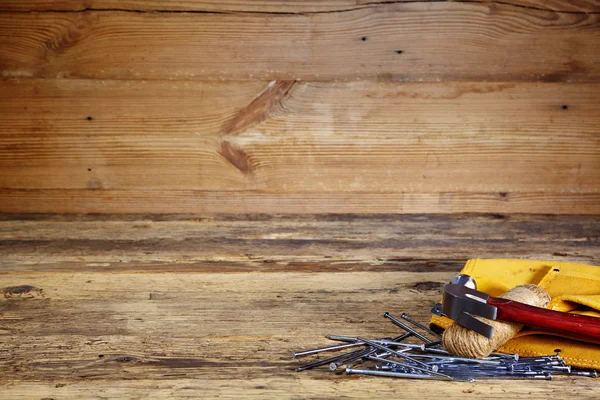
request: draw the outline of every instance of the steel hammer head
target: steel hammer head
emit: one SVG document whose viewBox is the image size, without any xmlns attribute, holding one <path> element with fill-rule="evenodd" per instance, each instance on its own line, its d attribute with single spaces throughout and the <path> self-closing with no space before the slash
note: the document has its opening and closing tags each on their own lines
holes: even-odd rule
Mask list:
<svg viewBox="0 0 600 400">
<path fill-rule="evenodd" d="M 497 307 L 487 304 L 488 295 L 476 290 L 475 282 L 470 276 L 462 274 L 452 280 L 452 282 L 444 286 L 443 304 L 437 304 L 432 310 L 433 314 L 446 316 L 465 328 L 472 330 L 486 337 L 491 338 L 493 334 L 493 327 L 473 317 L 478 316 L 493 320 L 497 318 Z"/>
</svg>

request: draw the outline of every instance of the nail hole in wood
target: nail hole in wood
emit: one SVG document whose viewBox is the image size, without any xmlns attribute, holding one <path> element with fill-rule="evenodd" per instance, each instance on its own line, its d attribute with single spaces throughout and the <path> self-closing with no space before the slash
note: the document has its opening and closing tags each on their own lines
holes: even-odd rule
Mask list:
<svg viewBox="0 0 600 400">
<path fill-rule="evenodd" d="M 568 108 L 568 106 L 567 105 L 563 105 L 562 108 L 563 110 L 567 110 Z"/>
<path fill-rule="evenodd" d="M 367 37 L 362 37 L 361 40 L 363 41 L 367 41 Z"/>
<path fill-rule="evenodd" d="M 86 118 L 88 121 L 92 121 L 93 119 L 93 117 L 89 116 Z"/>
<path fill-rule="evenodd" d="M 398 54 L 402 54 L 403 52 L 403 50 L 396 50 L 397 55 Z"/>
</svg>

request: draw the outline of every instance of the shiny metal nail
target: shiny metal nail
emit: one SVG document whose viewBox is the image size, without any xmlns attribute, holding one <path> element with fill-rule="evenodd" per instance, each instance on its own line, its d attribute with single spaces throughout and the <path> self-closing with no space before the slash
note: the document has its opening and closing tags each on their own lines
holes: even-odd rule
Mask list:
<svg viewBox="0 0 600 400">
<path fill-rule="evenodd" d="M 325 359 L 319 360 L 296 368 L 296 371 L 299 372 L 305 370 L 314 368 L 320 366 L 330 364 L 331 362 L 335 362 L 343 359 L 351 357 L 363 351 L 365 349 L 360 349 L 349 353 L 346 353 Z"/>
<path fill-rule="evenodd" d="M 292 352 L 292 357 L 295 358 L 303 356 L 315 354 L 323 352 L 332 351 L 355 347 L 364 346 L 364 344 L 356 342 L 357 343 L 351 343 L 324 347 L 307 350 L 300 351 L 296 352 Z"/>
<path fill-rule="evenodd" d="M 333 362 L 329 364 L 329 368 L 332 372 L 336 370 L 341 366 L 360 360 L 378 351 L 376 350 L 378 349 L 374 349 L 371 347 L 366 348 L 368 349 L 364 349 L 364 351 L 355 355 L 351 357 L 337 362 Z"/>
<path fill-rule="evenodd" d="M 382 350 L 384 350 L 396 356 L 407 360 L 412 363 L 414 363 L 423 367 L 428 368 L 427 364 L 421 362 L 405 355 L 402 352 L 393 350 L 387 347 L 376 342 L 371 341 L 363 338 L 357 337 L 357 339 L 366 343 L 373 347 L 378 348 Z"/>
<path fill-rule="evenodd" d="M 412 319 L 409 315 L 405 313 L 401 313 L 401 318 L 405 320 L 415 326 L 427 332 L 433 336 L 438 338 L 439 339 L 443 338 L 441 334 L 435 332 L 429 328 L 422 324 Z"/>
<path fill-rule="evenodd" d="M 450 379 L 438 376 L 422 374 L 418 374 L 395 372 L 391 371 L 371 370 L 360 369 L 346 368 L 346 373 L 350 375 L 351 374 L 370 375 L 375 376 L 379 376 L 399 378 L 423 379 L 428 380 L 448 380 Z"/>
<path fill-rule="evenodd" d="M 388 319 L 397 326 L 403 329 L 407 332 L 410 332 L 416 337 L 427 343 L 429 343 L 433 342 L 433 341 L 424 336 L 407 325 L 400 321 L 394 317 L 388 312 L 384 312 L 384 317 Z"/>
</svg>

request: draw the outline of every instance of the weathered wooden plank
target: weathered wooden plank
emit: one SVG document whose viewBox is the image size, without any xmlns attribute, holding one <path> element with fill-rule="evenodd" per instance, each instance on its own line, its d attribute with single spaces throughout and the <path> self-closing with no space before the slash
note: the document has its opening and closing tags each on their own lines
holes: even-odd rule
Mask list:
<svg viewBox="0 0 600 400">
<path fill-rule="evenodd" d="M 600 97 L 597 84 L 497 84 L 475 83 L 429 84 L 369 83 L 269 83 L 141 82 L 58 80 L 7 80 L 1 86 L 0 124 L 0 187 L 6 189 L 0 201 L 2 211 L 21 212 L 270 212 L 281 207 L 281 212 L 489 212 L 598 213 L 598 183 L 600 179 Z M 36 201 L 46 196 L 44 204 Z"/>
<path fill-rule="evenodd" d="M 300 362 L 291 358 L 292 350 L 327 342 L 323 335 L 334 332 L 346 332 L 379 337 L 395 333 L 399 330 L 381 316 L 384 311 L 400 311 L 398 304 L 410 301 L 403 309 L 423 320 L 430 310 L 425 304 L 434 303 L 441 294 L 440 288 L 451 276 L 450 272 L 434 273 L 377 272 L 321 274 L 301 273 L 246 274 L 148 273 L 96 273 L 85 271 L 80 273 L 20 274 L 1 275 L 2 285 L 11 286 L 25 283 L 42 289 L 46 297 L 24 298 L 15 296 L 0 300 L 3 346 L 10 350 L 9 362 L 0 364 L 2 380 L 98 380 L 130 378 L 159 379 L 170 373 L 182 373 L 189 378 L 240 379 L 293 375 L 292 368 Z"/>
<path fill-rule="evenodd" d="M 399 381 L 383 379 L 354 379 L 322 370 L 295 373 L 292 369 L 304 360 L 291 360 L 291 351 L 327 343 L 326 333 L 355 334 L 372 337 L 395 335 L 399 330 L 382 317 L 384 310 L 394 313 L 407 312 L 423 322 L 428 319 L 429 305 L 440 299 L 442 284 L 453 276 L 450 272 L 422 273 L 389 272 L 353 273 L 199 274 L 191 273 L 169 274 L 119 274 L 83 272 L 63 274 L 39 273 L 2 275 L 2 285 L 32 284 L 44 290 L 46 298 L 0 298 L 4 358 L 0 364 L 0 388 L 12 398 L 39 393 L 61 397 L 78 396 L 140 396 L 148 386 L 160 388 L 155 394 L 200 397 L 238 397 L 249 387 L 253 396 L 286 398 L 291 394 L 319 398 L 335 391 L 337 396 L 369 397 L 399 391 Z M 531 393 L 528 398 L 577 393 L 583 398 L 593 398 L 599 383 L 592 379 L 567 379 L 552 383 L 534 384 L 513 382 L 492 384 L 492 393 Z M 404 397 L 415 398 L 417 391 L 434 390 L 441 395 L 480 398 L 483 383 L 457 383 L 429 386 L 420 382 L 402 381 Z M 49 381 L 53 387 L 29 381 Z M 140 387 L 128 383 L 140 379 Z M 357 382 L 367 388 L 357 391 Z M 489 394 L 490 384 L 485 383 L 485 392 Z"/>
<path fill-rule="evenodd" d="M 358 271 L 363 270 L 458 271 L 468 258 L 524 258 L 577 261 L 589 264 L 600 264 L 600 230 L 599 217 L 503 215 L 488 215 L 388 215 L 366 216 L 339 215 L 291 216 L 132 216 L 72 217 L 7 215 L 0 222 L 0 266 L 4 272 L 42 271 L 154 271 L 234 272 L 251 271 L 272 272 L 283 271 Z"/>
<path fill-rule="evenodd" d="M 419 2 L 411 3 L 383 4 L 353 11 L 310 14 L 220 13 L 155 13 L 110 11 L 23 13 L 3 12 L 0 16 L 0 76 L 73 77 L 133 79 L 264 79 L 295 80 L 372 79 L 414 81 L 462 80 L 509 81 L 598 81 L 600 77 L 598 13 L 562 13 L 495 3 Z"/>
<path fill-rule="evenodd" d="M 270 377 L 242 380 L 183 379 L 102 381 L 52 383 L 38 382 L 12 382 L 2 389 L 10 399 L 29 399 L 33 396 L 49 396 L 62 399 L 77 399 L 86 398 L 97 399 L 131 397 L 135 398 L 154 399 L 172 398 L 177 399 L 204 398 L 214 397 L 218 395 L 222 398 L 269 399 L 288 399 L 307 398 L 325 400 L 342 396 L 346 399 L 400 398 L 412 400 L 420 400 L 429 393 L 451 400 L 478 399 L 492 399 L 499 400 L 525 397 L 532 400 L 544 400 L 554 396 L 565 398 L 572 396 L 584 400 L 596 400 L 596 394 L 599 389 L 599 380 L 554 378 L 555 382 L 515 381 L 508 382 L 496 380 L 472 383 L 437 383 L 422 381 L 399 381 L 392 379 L 338 376 L 322 377 L 316 376 L 296 375 L 291 378 Z"/>
<path fill-rule="evenodd" d="M 9 11 L 59 11 L 110 10 L 143 11 L 186 11 L 219 12 L 311 13 L 345 11 L 366 8 L 389 2 L 388 0 L 372 0 L 368 1 L 344 0 L 331 0 L 327 1 L 313 0 L 265 0 L 257 1 L 229 0 L 221 1 L 199 0 L 129 0 L 125 1 L 113 0 L 90 0 L 83 2 L 76 0 L 4 0 L 0 6 L 0 10 Z M 527 7 L 562 12 L 600 12 L 600 3 L 596 0 L 512 0 L 501 2 L 505 5 L 513 5 L 517 7 Z M 394 2 L 414 2 L 414 0 L 397 0 Z"/>
</svg>

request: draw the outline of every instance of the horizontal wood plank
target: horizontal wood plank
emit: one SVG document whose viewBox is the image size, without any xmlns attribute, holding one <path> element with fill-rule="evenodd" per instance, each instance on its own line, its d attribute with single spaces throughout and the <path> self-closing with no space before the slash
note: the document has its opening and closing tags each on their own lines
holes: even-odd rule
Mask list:
<svg viewBox="0 0 600 400">
<path fill-rule="evenodd" d="M 330 12 L 311 14 L 218 13 L 156 13 L 108 11 L 23 13 L 0 13 L 0 76 L 113 78 L 120 79 L 231 79 L 332 80 L 377 79 L 391 81 L 483 80 L 488 81 L 598 81 L 600 77 L 600 37 L 597 13 L 563 13 L 497 3 L 418 2 L 375 5 L 345 12 Z"/>
<path fill-rule="evenodd" d="M 206 0 L 90 0 L 83 2 L 76 0 L 4 0 L 0 5 L 0 10 L 7 11 L 59 11 L 110 10 L 143 11 L 190 11 L 213 12 L 296 13 L 319 13 L 340 12 L 370 7 L 389 2 L 388 0 L 330 0 L 326 1 L 316 0 L 297 0 L 293 1 L 285 0 L 224 0 L 220 1 Z M 562 12 L 600 12 L 600 3 L 596 0 L 511 0 L 501 2 L 505 5 L 512 5 L 516 7 L 525 7 Z M 399 3 L 406 2 L 414 2 L 414 0 L 394 0 Z"/>
<path fill-rule="evenodd" d="M 308 378 L 304 375 L 292 375 L 293 379 L 276 377 L 265 377 L 240 381 L 236 379 L 226 380 L 206 380 L 190 379 L 136 380 L 50 383 L 42 382 L 11 382 L 3 391 L 12 399 L 30 399 L 32 395 L 45 396 L 49 395 L 61 399 L 79 399 L 83 398 L 100 399 L 138 396 L 147 399 L 157 399 L 172 398 L 176 399 L 207 398 L 219 394 L 226 398 L 269 399 L 295 399 L 299 396 L 325 400 L 342 396 L 348 399 L 371 399 L 379 397 L 401 397 L 408 400 L 422 400 L 425 393 L 434 393 L 449 400 L 480 399 L 489 399 L 502 400 L 508 398 L 518 398 L 527 392 L 527 399 L 536 400 L 544 400 L 553 396 L 572 396 L 584 400 L 596 400 L 596 393 L 599 389 L 597 380 L 555 378 L 555 382 L 514 381 L 509 384 L 504 381 L 496 380 L 473 383 L 451 383 L 443 384 L 420 381 L 401 381 L 362 377 L 353 379 L 345 376 L 315 377 Z"/>
<path fill-rule="evenodd" d="M 0 210 L 14 212 L 266 212 L 277 209 L 283 212 L 476 212 L 599 213 L 600 152 L 600 91 L 597 84 L 373 83 L 206 82 L 51 80 L 11 79 L 0 84 L 0 122 L 4 128 L 0 133 Z"/>
<path fill-rule="evenodd" d="M 493 214 L 489 215 L 340 215 L 290 216 L 256 215 L 245 216 L 171 215 L 119 215 L 87 216 L 18 215 L 6 214 L 0 221 L 0 267 L 3 272 L 44 271 L 152 271 L 237 272 L 252 271 L 271 272 L 295 270 L 302 271 L 457 271 L 468 258 L 525 258 L 578 261 L 589 264 L 600 264 L 600 218 L 596 216 L 554 216 Z"/>
<path fill-rule="evenodd" d="M 0 208 L 1 212 L 28 213 L 222 213 L 272 213 L 305 214 L 354 213 L 359 214 L 382 213 L 536 213 L 594 215 L 600 213 L 600 194 L 596 192 L 591 193 L 547 192 L 508 192 L 492 193 L 470 192 L 408 193 L 342 193 L 338 192 L 316 193 L 277 193 L 246 191 L 242 192 L 165 190 L 161 191 L 117 190 L 13 189 L 0 189 Z"/>
<path fill-rule="evenodd" d="M 314 398 L 340 397 L 371 398 L 387 394 L 417 399 L 427 390 L 448 398 L 504 398 L 526 392 L 531 399 L 546 399 L 549 395 L 563 397 L 576 395 L 582 399 L 594 399 L 600 386 L 597 380 L 586 378 L 558 378 L 556 382 L 502 381 L 444 384 L 411 380 L 399 382 L 395 380 L 354 378 L 335 374 L 326 369 L 296 373 L 292 369 L 305 361 L 291 359 L 291 351 L 320 346 L 328 342 L 323 335 L 331 333 L 377 337 L 395 335 L 400 330 L 382 317 L 384 310 L 396 314 L 407 312 L 418 320 L 427 321 L 429 306 L 440 298 L 442 284 L 449 280 L 453 273 L 376 272 L 321 274 L 291 273 L 261 274 L 124 274 L 82 272 L 65 274 L 35 273 L 2 276 L 5 285 L 31 284 L 43 289 L 46 298 L 0 298 L 2 327 L 0 333 L 8 358 L 0 364 L 0 390 L 11 398 L 31 398 L 33 394 L 63 398 L 83 397 L 90 398 L 156 396 L 290 398 L 291 394 Z"/>
</svg>

